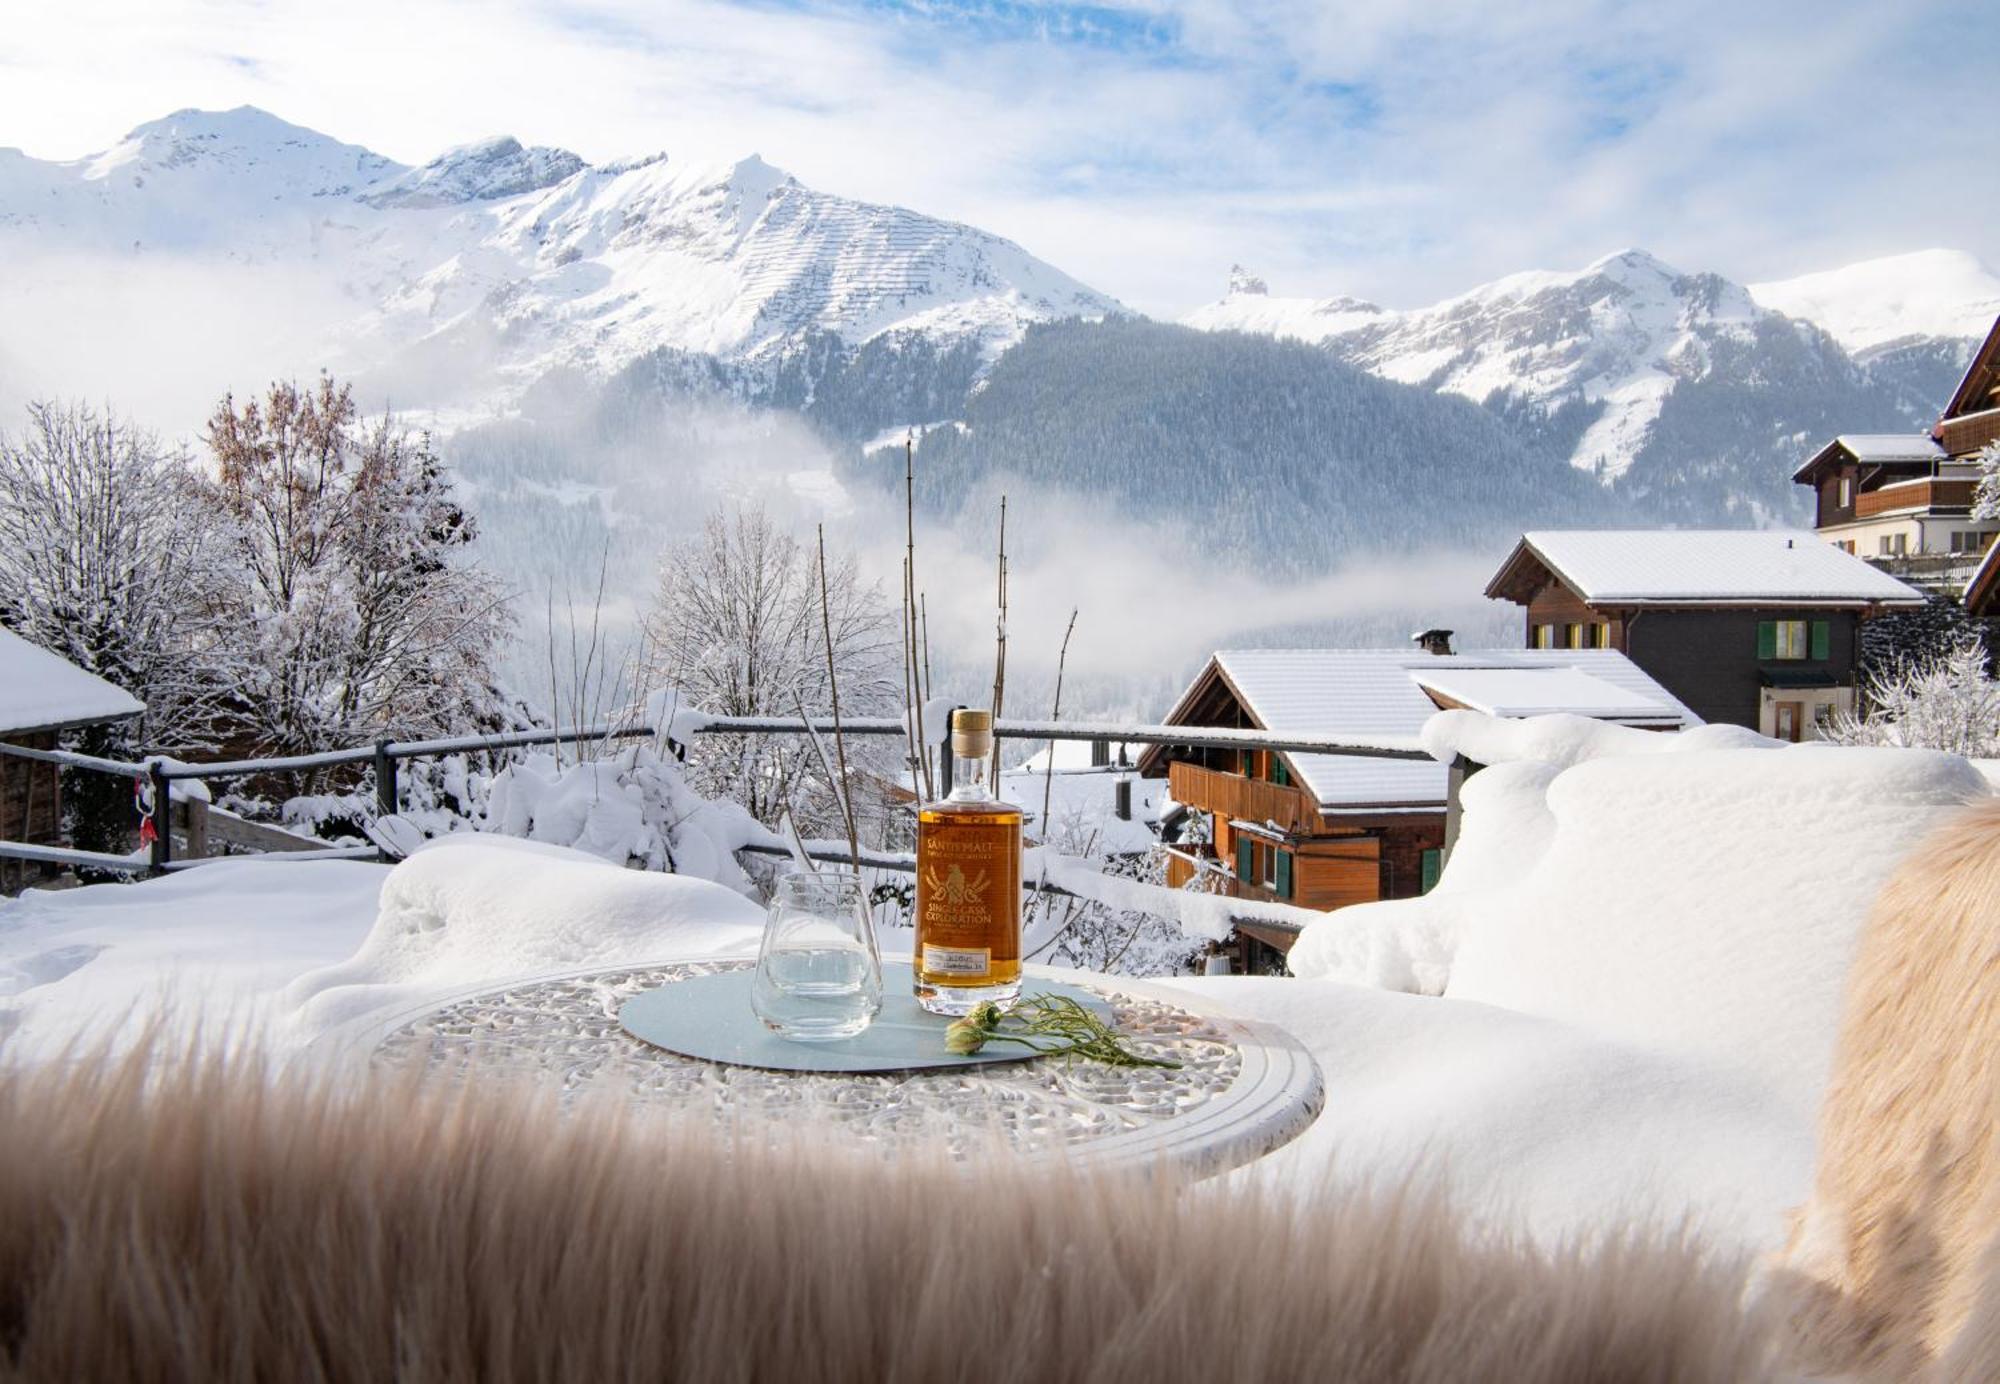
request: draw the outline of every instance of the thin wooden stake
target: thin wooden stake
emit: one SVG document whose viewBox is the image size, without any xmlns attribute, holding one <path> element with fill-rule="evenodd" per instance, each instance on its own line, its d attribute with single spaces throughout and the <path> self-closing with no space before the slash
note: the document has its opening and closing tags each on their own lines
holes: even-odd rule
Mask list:
<svg viewBox="0 0 2000 1384">
<path fill-rule="evenodd" d="M 1056 740 L 1050 740 L 1048 747 L 1048 763 L 1045 775 L 1045 788 L 1043 809 L 1039 827 L 1042 844 L 1045 848 L 1050 845 L 1049 819 Z M 1062 687 L 1068 645 L 1075 626 L 1078 612 L 1074 607 L 1061 645 L 1051 718 L 1052 722 L 1059 720 Z"/>
<path fill-rule="evenodd" d="M 1001 717 L 1004 698 L 1005 663 L 1007 640 L 1007 560 L 1005 542 L 1007 500 L 1003 493 L 1000 502 L 1000 514 L 997 571 L 996 660 L 991 712 L 996 729 L 990 764 L 989 781 L 996 795 L 999 787 L 1000 756 L 997 724 Z"/>
<path fill-rule="evenodd" d="M 836 794 L 842 813 L 850 846 L 851 859 L 856 871 L 860 870 L 858 835 L 851 800 L 851 789 L 844 743 L 831 626 L 823 524 L 817 526 L 818 571 L 822 605 L 823 641 L 825 645 L 834 736 L 839 772 Z"/>
<path fill-rule="evenodd" d="M 932 687 L 929 656 L 927 603 L 927 594 L 919 592 L 919 601 L 921 616 L 921 633 L 923 680 L 923 695 L 927 702 L 930 697 Z"/>
<path fill-rule="evenodd" d="M 905 617 L 908 623 L 908 645 L 912 662 L 911 682 L 916 692 L 912 713 L 925 801 L 935 797 L 928 742 L 925 734 L 923 698 L 928 691 L 920 674 L 917 620 L 917 588 L 914 561 L 914 432 L 906 434 L 906 514 Z"/>
</svg>

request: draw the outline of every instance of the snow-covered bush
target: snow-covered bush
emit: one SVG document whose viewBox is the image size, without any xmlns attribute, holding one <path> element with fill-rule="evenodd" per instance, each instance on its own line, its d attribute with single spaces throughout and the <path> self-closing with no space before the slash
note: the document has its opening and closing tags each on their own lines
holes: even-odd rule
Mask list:
<svg viewBox="0 0 2000 1384">
<path fill-rule="evenodd" d="M 1980 474 L 1975 491 L 1972 517 L 1982 519 L 2000 518 L 2000 441 L 1987 443 L 1976 456 Z"/>
<path fill-rule="evenodd" d="M 1864 687 L 1865 714 L 1838 714 L 1823 736 L 1839 744 L 1896 746 L 1942 750 L 1975 758 L 2000 757 L 2000 684 L 1988 675 L 1986 647 L 1976 632 L 1966 631 L 1940 652 L 1916 658 L 1871 677 Z"/>
</svg>

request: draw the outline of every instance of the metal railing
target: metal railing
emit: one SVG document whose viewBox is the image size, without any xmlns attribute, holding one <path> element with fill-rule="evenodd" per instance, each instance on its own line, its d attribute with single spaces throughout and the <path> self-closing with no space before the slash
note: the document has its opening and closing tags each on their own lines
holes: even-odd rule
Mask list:
<svg viewBox="0 0 2000 1384">
<path fill-rule="evenodd" d="M 154 758 L 136 763 L 0 743 L 0 754 L 149 782 L 159 822 L 145 858 L 0 841 L 0 857 L 127 875 L 154 874 L 188 868 L 205 861 L 174 859 L 170 818 L 174 783 L 371 764 L 378 812 L 387 815 L 398 811 L 398 763 L 409 759 L 557 745 L 659 738 L 678 745 L 678 736 L 705 734 L 818 734 L 832 729 L 833 721 L 828 716 L 690 716 L 676 719 L 668 733 L 646 722 L 610 722 L 584 727 L 538 729 L 415 741 L 379 740 L 375 744 L 307 754 L 193 763 Z M 1432 759 L 1415 737 L 1300 734 L 1170 725 L 1004 719 L 995 723 L 994 736 L 1007 740 L 1096 741 L 1202 749 L 1231 748 L 1415 761 Z M 853 717 L 840 720 L 843 735 L 913 738 L 901 717 Z M 288 849 L 288 859 L 384 857 L 389 853 L 373 846 Z M 922 753 L 938 757 L 938 781 L 949 791 L 952 758 L 945 751 L 949 731 L 933 727 Z M 870 868 L 913 873 L 914 857 L 891 852 L 863 851 L 861 865 Z M 1282 916 L 1307 909 L 1257 908 L 1258 925 L 1295 932 L 1302 922 Z M 845 848 L 815 847 L 807 851 L 817 859 L 847 861 L 851 855 Z M 785 856 L 785 847 L 755 842 L 742 849 L 758 855 Z M 1072 891 L 1042 880 L 1042 891 L 1074 898 Z M 1454 798 L 1459 775 L 1450 776 Z"/>
</svg>

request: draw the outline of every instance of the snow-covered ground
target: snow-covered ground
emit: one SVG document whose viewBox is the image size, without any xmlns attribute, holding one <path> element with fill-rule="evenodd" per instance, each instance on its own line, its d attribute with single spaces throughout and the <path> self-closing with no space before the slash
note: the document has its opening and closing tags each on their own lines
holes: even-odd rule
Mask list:
<svg viewBox="0 0 2000 1384">
<path fill-rule="evenodd" d="M 1298 979 L 1192 978 L 1168 982 L 1221 1009 L 1282 1024 L 1315 1053 L 1328 1087 L 1325 1113 L 1302 1138 L 1238 1176 L 1381 1182 L 1418 1167 L 1441 1170 L 1481 1220 L 1549 1236 L 1608 1230 L 1638 1217 L 1687 1222 L 1724 1246 L 1771 1247 L 1804 1191 L 1846 967 L 1870 901 L 1900 856 L 1955 807 L 1992 789 L 1968 761 L 1925 751 L 1778 745 L 1732 727 L 1659 735 L 1565 717 L 1507 724 L 1456 711 L 1439 715 L 1426 733 L 1435 753 L 1473 752 L 1491 766 L 1469 780 L 1462 842 L 1438 887 L 1426 898 L 1350 908 L 1311 925 L 1292 956 Z M 97 1026 L 132 1022 L 160 1010 L 260 1028 L 292 1047 L 433 995 L 541 971 L 754 951 L 761 914 L 740 892 L 701 880 L 626 869 L 566 847 L 473 834 L 431 844 L 395 868 L 342 862 L 226 861 L 153 882 L 29 895 L 0 907 L 0 1053 L 44 1058 Z M 1058 772 L 1056 784 L 1108 785 L 1113 775 Z"/>
</svg>

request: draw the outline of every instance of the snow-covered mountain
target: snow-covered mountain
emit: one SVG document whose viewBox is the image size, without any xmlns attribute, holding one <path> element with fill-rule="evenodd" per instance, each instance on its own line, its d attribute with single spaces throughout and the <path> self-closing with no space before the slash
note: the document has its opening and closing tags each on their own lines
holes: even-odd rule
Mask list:
<svg viewBox="0 0 2000 1384">
<path fill-rule="evenodd" d="M 1821 325 L 1857 357 L 1914 338 L 1982 339 L 2000 313 L 2000 278 L 1974 257 L 1957 250 L 1931 249 L 1859 263 L 1785 280 L 1749 285 L 1750 294 L 1762 306 Z"/>
<path fill-rule="evenodd" d="M 971 343 L 989 360 L 1034 321 L 1120 312 L 1120 306 L 995 235 L 949 221 L 818 192 L 755 157 L 717 164 L 661 155 L 594 167 L 571 152 L 497 139 L 453 150 L 416 169 L 246 107 L 226 112 L 184 111 L 139 127 L 108 151 L 54 163 L 0 150 L 0 245 L 12 255 L 102 253 L 183 263 L 282 264 L 329 279 L 339 308 L 321 326 L 334 364 L 365 371 L 415 360 L 472 362 L 518 384 L 563 366 L 607 374 L 652 351 L 688 352 L 732 362 L 773 362 L 812 343 L 855 347 L 897 333 L 920 333 L 932 342 Z"/>
<path fill-rule="evenodd" d="M 1578 467 L 1650 497 L 1697 485 L 1707 494 L 1674 498 L 1667 512 L 1766 519 L 1790 503 L 1787 460 L 1819 435 L 1861 425 L 1914 429 L 1937 407 L 1965 348 L 1957 336 L 1926 352 L 1902 351 L 1877 374 L 1851 357 L 1829 327 L 1778 312 L 1744 286 L 1710 273 L 1685 273 L 1642 250 L 1629 248 L 1574 271 L 1517 273 L 1422 309 L 1394 311 L 1346 297 L 1318 300 L 1273 298 L 1241 268 L 1233 272 L 1229 295 L 1186 316 L 1188 325 L 1308 340 L 1379 376 L 1464 396 L 1516 420 Z M 1843 306 L 1842 327 L 1863 322 L 1962 328 L 2000 309 L 1979 299 L 1977 275 L 1931 274 L 1925 293 L 1909 296 L 1903 316 L 1882 286 L 1893 275 L 1856 273 L 1839 285 L 1824 285 L 1814 306 Z M 1912 345 L 1918 334 L 1900 330 L 1869 340 Z M 1790 300 L 1804 313 L 1809 294 L 1802 288 Z"/>
</svg>

